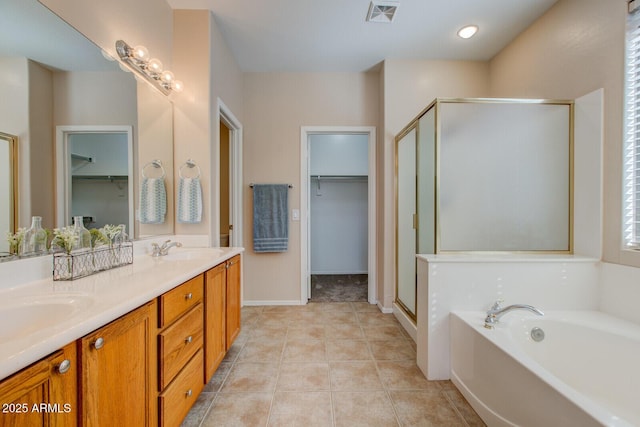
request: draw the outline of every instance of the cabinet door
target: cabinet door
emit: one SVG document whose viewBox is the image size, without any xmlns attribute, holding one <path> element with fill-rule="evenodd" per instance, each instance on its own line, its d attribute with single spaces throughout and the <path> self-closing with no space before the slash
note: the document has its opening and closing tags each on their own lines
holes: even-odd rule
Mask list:
<svg viewBox="0 0 640 427">
<path fill-rule="evenodd" d="M 226 353 L 225 311 L 226 303 L 226 280 L 227 274 L 226 262 L 213 268 L 206 272 L 205 285 L 205 384 L 209 381 L 215 372 Z"/>
<path fill-rule="evenodd" d="M 78 410 L 76 397 L 77 391 L 77 376 L 75 342 L 61 350 L 0 382 L 0 426 L 37 426 L 70 427 L 77 425 Z"/>
<path fill-rule="evenodd" d="M 153 301 L 127 314 L 81 339 L 80 353 L 81 367 L 80 397 L 83 410 L 83 426 L 127 426 L 138 427 L 150 425 L 154 413 L 151 376 L 152 359 L 151 324 L 155 306 Z"/>
<path fill-rule="evenodd" d="M 226 300 L 226 349 L 229 349 L 240 332 L 241 322 L 241 271 L 240 254 L 227 261 Z"/>
</svg>

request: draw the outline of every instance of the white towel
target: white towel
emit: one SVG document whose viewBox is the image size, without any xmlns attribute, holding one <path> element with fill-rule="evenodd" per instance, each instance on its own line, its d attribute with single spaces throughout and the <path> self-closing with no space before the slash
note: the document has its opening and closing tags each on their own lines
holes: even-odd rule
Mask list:
<svg viewBox="0 0 640 427">
<path fill-rule="evenodd" d="M 145 224 L 160 224 L 165 222 L 165 218 L 167 206 L 166 195 L 166 190 L 163 178 L 148 178 L 146 177 L 142 179 L 140 194 L 140 223 Z"/>
<path fill-rule="evenodd" d="M 178 199 L 177 203 L 178 207 L 177 219 L 179 223 L 199 223 L 202 219 L 202 191 L 199 178 L 185 178 L 181 177 L 179 182 Z"/>
</svg>

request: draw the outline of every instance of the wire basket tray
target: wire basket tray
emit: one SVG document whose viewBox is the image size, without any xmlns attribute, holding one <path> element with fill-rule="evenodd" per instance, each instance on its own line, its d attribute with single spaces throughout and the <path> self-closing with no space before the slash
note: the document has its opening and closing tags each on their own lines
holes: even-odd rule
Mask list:
<svg viewBox="0 0 640 427">
<path fill-rule="evenodd" d="M 53 281 L 69 280 L 73 280 L 103 271 L 133 263 L 133 242 L 126 242 L 118 245 L 108 246 L 103 246 L 89 250 L 74 252 L 70 254 L 64 253 L 53 253 Z"/>
</svg>

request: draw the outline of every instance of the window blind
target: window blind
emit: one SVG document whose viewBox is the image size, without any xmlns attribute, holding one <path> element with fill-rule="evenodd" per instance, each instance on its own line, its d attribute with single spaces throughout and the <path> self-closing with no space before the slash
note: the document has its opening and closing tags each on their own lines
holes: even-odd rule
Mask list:
<svg viewBox="0 0 640 427">
<path fill-rule="evenodd" d="M 640 1 L 630 1 L 627 22 L 626 53 L 625 98 L 624 160 L 623 217 L 623 237 L 625 246 L 631 248 L 640 248 L 640 6 Z"/>
</svg>

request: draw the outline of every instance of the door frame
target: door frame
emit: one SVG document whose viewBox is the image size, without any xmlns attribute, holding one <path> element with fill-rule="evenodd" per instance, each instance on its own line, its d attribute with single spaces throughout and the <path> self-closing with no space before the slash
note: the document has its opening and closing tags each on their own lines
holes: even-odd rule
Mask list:
<svg viewBox="0 0 640 427">
<path fill-rule="evenodd" d="M 127 133 L 128 175 L 128 236 L 135 236 L 135 207 L 134 182 L 136 178 L 134 170 L 133 127 L 129 125 L 66 125 L 64 126 L 56 126 L 55 152 L 56 176 L 56 198 L 55 221 L 57 229 L 71 224 L 67 221 L 71 216 L 71 204 L 72 200 L 71 189 L 72 170 L 70 162 L 69 135 L 79 133 Z"/>
<path fill-rule="evenodd" d="M 311 294 L 310 255 L 310 223 L 309 219 L 310 205 L 309 148 L 309 136 L 315 134 L 368 134 L 368 303 L 377 305 L 376 290 L 377 286 L 376 281 L 377 252 L 376 193 L 376 128 L 372 126 L 301 126 L 300 163 L 301 174 L 300 179 L 301 187 L 300 191 L 301 209 L 300 221 L 301 257 L 301 304 L 307 304 Z"/>
<path fill-rule="evenodd" d="M 241 123 L 221 99 L 217 98 L 216 116 L 214 121 L 216 130 L 214 139 L 216 146 L 212 151 L 217 159 L 211 163 L 215 166 L 216 188 L 219 190 L 220 182 L 220 162 L 224 160 L 220 158 L 220 124 L 221 120 L 229 129 L 229 159 L 225 159 L 230 165 L 229 188 L 230 201 L 229 206 L 229 219 L 234 228 L 229 234 L 229 246 L 239 247 L 243 246 L 243 233 L 242 214 L 243 210 L 242 187 L 242 156 L 243 128 Z M 210 226 L 211 246 L 216 247 L 220 245 L 220 191 L 216 192 L 216 197 L 212 199 L 215 205 L 212 210 L 215 214 Z"/>
</svg>

